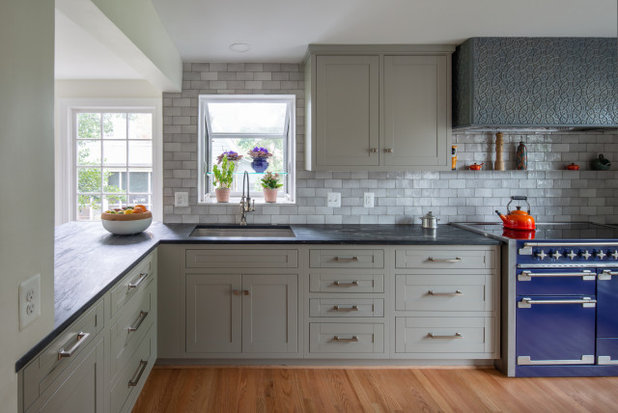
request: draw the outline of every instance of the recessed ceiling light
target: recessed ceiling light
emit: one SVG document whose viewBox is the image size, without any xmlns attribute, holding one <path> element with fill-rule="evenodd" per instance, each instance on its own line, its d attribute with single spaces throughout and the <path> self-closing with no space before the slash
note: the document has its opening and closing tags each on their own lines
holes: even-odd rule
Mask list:
<svg viewBox="0 0 618 413">
<path fill-rule="evenodd" d="M 244 53 L 250 50 L 250 45 L 246 43 L 232 43 L 231 45 L 230 43 L 229 49 L 235 52 L 242 53 Z"/>
</svg>

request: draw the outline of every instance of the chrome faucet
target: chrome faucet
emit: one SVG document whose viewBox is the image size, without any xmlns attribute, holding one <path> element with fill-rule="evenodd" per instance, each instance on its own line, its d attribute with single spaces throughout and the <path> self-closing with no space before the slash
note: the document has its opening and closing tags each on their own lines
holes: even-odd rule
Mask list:
<svg viewBox="0 0 618 413">
<path fill-rule="evenodd" d="M 246 218 L 246 214 L 255 211 L 255 200 L 253 200 L 253 204 L 251 204 L 250 191 L 250 187 L 249 176 L 246 170 L 243 175 L 243 191 L 240 203 L 241 214 L 240 225 L 245 227 L 247 224 Z"/>
</svg>

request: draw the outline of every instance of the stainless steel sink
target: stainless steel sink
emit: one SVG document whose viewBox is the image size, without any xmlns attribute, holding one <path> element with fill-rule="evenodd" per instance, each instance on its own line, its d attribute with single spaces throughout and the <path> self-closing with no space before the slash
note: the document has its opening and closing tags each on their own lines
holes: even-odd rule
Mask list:
<svg viewBox="0 0 618 413">
<path fill-rule="evenodd" d="M 230 226 L 226 227 L 220 226 L 205 226 L 203 227 L 196 227 L 189 236 L 194 237 L 211 237 L 234 238 L 293 238 L 296 236 L 290 226 Z"/>
</svg>

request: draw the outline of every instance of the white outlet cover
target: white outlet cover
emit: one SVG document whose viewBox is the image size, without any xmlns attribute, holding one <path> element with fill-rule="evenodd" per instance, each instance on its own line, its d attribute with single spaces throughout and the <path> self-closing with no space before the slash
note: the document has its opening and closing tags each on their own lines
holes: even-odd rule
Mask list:
<svg viewBox="0 0 618 413">
<path fill-rule="evenodd" d="M 327 206 L 330 207 L 337 208 L 341 207 L 341 193 L 333 192 L 329 193 L 328 192 L 327 201 Z"/>
<path fill-rule="evenodd" d="M 176 192 L 174 193 L 175 197 L 175 207 L 187 207 L 189 206 L 188 197 L 188 192 Z"/>
<path fill-rule="evenodd" d="M 373 193 L 364 193 L 364 207 L 367 208 L 374 208 L 375 204 L 375 194 Z"/>
<path fill-rule="evenodd" d="M 37 274 L 20 283 L 19 288 L 19 329 L 22 330 L 39 317 L 41 313 L 41 299 L 40 274 Z"/>
</svg>

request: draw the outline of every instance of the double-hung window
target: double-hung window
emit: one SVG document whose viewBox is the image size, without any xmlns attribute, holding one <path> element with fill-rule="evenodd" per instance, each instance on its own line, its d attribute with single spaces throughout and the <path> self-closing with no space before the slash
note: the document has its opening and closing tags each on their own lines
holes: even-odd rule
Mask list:
<svg viewBox="0 0 618 413">
<path fill-rule="evenodd" d="M 214 192 L 213 166 L 218 163 L 218 159 L 224 152 L 234 152 L 243 157 L 236 161 L 234 179 L 231 189 L 231 199 L 234 201 L 241 196 L 244 171 L 248 173 L 251 195 L 259 204 L 263 200 L 261 180 L 265 173 L 270 172 L 279 175 L 279 180 L 283 185 L 279 190 L 277 202 L 284 203 L 294 203 L 295 192 L 295 95 L 199 95 L 199 160 L 200 170 L 198 176 L 199 200 L 202 204 L 216 202 Z M 263 171 L 253 163 L 249 152 L 255 148 L 265 148 L 271 156 L 267 157 L 268 167 Z"/>
</svg>

